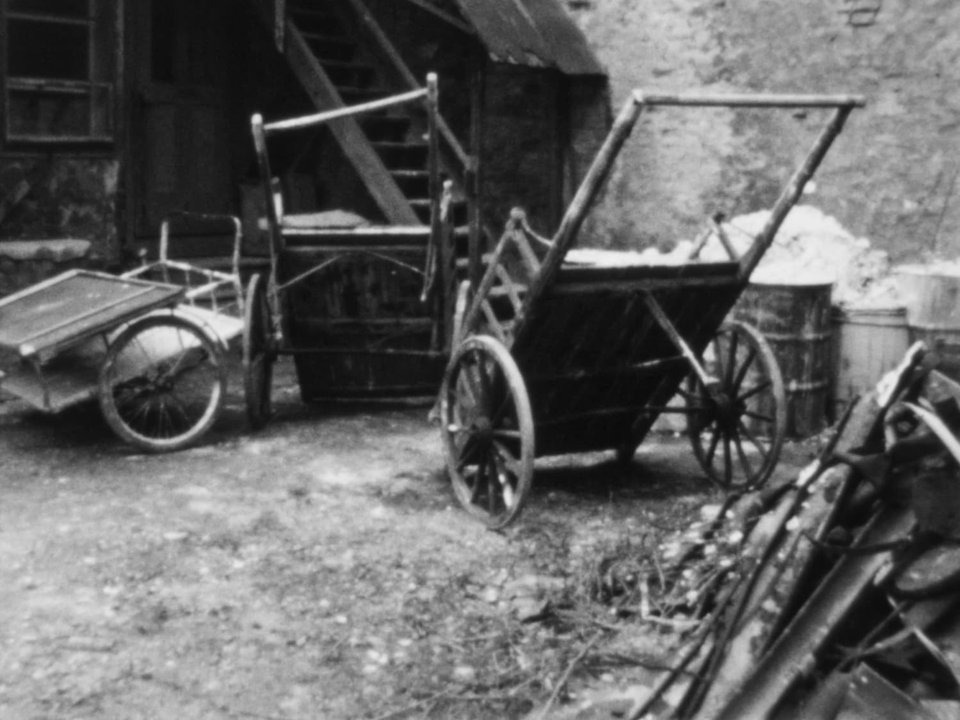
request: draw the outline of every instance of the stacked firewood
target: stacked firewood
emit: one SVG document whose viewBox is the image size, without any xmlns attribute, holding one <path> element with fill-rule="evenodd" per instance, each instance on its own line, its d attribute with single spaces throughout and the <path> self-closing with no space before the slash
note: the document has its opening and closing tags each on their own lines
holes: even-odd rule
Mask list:
<svg viewBox="0 0 960 720">
<path fill-rule="evenodd" d="M 660 624 L 673 623 L 685 629 L 685 640 L 672 665 L 627 715 L 632 718 L 672 717 L 717 720 L 776 718 L 960 718 L 960 440 L 960 385 L 936 371 L 936 358 L 919 342 L 873 391 L 854 401 L 815 461 L 792 482 L 728 500 L 695 541 L 661 556 L 655 572 L 637 573 L 645 616 Z"/>
</svg>

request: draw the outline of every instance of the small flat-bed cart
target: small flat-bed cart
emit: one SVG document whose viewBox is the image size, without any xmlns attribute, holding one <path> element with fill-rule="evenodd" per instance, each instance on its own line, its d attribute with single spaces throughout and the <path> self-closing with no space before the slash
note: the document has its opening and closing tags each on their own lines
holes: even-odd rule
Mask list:
<svg viewBox="0 0 960 720">
<path fill-rule="evenodd" d="M 677 392 L 686 398 L 687 427 L 695 455 L 709 477 L 726 488 L 756 488 L 768 478 L 778 459 L 785 430 L 784 385 L 771 350 L 755 328 L 725 320 L 784 219 L 861 98 L 849 96 L 713 95 L 652 95 L 636 91 L 624 106 L 551 240 L 533 235 L 519 210 L 514 213 L 464 314 L 457 322 L 459 338 L 448 364 L 441 391 L 441 430 L 446 462 L 456 496 L 466 509 L 492 527 L 502 527 L 516 518 L 531 488 L 535 457 L 612 449 L 626 462 Z M 586 215 L 642 109 L 657 106 L 715 106 L 745 108 L 831 108 L 830 119 L 775 204 L 767 224 L 741 257 L 714 220 L 713 228 L 730 257 L 726 262 L 698 262 L 701 243 L 695 244 L 688 262 L 678 265 L 608 267 L 573 264 L 566 258 Z"/>
<path fill-rule="evenodd" d="M 238 271 L 240 224 L 235 218 L 199 217 L 230 222 L 235 228 L 233 274 L 197 267 L 167 257 L 171 217 L 162 224 L 159 259 L 120 276 L 85 270 L 71 270 L 0 300 L 0 388 L 45 412 L 54 413 L 97 396 L 106 421 L 119 437 L 149 452 L 172 451 L 194 443 L 212 426 L 224 405 L 226 376 L 222 355 L 228 341 L 240 335 L 243 328 L 242 296 Z"/>
</svg>

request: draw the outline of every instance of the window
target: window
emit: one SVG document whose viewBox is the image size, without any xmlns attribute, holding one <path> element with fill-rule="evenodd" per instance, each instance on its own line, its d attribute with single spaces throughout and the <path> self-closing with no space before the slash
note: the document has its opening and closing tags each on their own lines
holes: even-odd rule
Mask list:
<svg viewBox="0 0 960 720">
<path fill-rule="evenodd" d="M 6 48 L 5 56 L 6 76 L 4 89 L 5 128 L 7 141 L 56 142 L 109 141 L 113 138 L 115 47 L 112 0 L 0 0 Z"/>
</svg>

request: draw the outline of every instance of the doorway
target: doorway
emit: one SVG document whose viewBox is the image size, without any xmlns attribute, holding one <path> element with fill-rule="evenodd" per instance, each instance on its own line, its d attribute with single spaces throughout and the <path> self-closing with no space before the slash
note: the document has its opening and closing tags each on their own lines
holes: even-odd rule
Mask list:
<svg viewBox="0 0 960 720">
<path fill-rule="evenodd" d="M 226 0 L 145 0 L 127 5 L 132 15 L 133 105 L 130 149 L 132 230 L 136 244 L 152 248 L 164 216 L 177 211 L 235 214 L 237 205 L 230 140 L 230 6 Z M 199 246 L 184 255 L 206 255 Z"/>
</svg>

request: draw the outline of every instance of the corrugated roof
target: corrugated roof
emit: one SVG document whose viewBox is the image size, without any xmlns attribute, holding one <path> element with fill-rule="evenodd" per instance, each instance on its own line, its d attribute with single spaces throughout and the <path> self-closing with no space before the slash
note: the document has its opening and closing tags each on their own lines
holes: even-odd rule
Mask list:
<svg viewBox="0 0 960 720">
<path fill-rule="evenodd" d="M 538 67 L 553 67 L 568 75 L 606 75 L 605 71 L 590 48 L 584 35 L 556 0 L 454 0 L 461 12 L 473 26 L 495 60 Z"/>
</svg>

